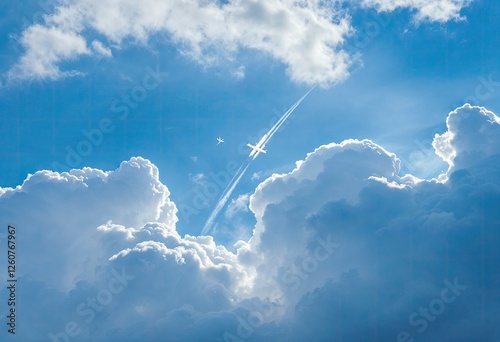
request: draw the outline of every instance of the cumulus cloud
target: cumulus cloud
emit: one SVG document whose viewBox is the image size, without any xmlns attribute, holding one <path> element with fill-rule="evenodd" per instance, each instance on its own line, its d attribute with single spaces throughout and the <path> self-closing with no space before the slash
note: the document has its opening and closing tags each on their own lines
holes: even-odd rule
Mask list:
<svg viewBox="0 0 500 342">
<path fill-rule="evenodd" d="M 140 2 L 129 0 L 79 0 L 60 3 L 53 14 L 45 16 L 43 25 L 36 24 L 27 28 L 22 34 L 21 42 L 25 50 L 19 61 L 8 73 L 9 79 L 56 79 L 78 73 L 74 71 L 63 71 L 61 65 L 83 55 L 89 55 L 110 57 L 112 53 L 111 47 L 117 49 L 130 42 L 147 45 L 150 36 L 164 32 L 183 54 L 205 65 L 217 64 L 222 60 L 233 59 L 241 49 L 255 51 L 277 60 L 285 66 L 292 81 L 309 85 L 318 84 L 326 86 L 346 79 L 355 56 L 349 55 L 343 48 L 345 40 L 354 32 L 347 9 L 340 0 L 323 1 L 317 0 L 294 1 L 290 0 L 207 1 L 203 0 L 187 1 L 176 0 L 172 1 L 148 0 Z M 417 10 L 417 19 L 442 22 L 460 18 L 460 9 L 467 4 L 467 0 L 364 0 L 366 7 L 375 7 L 381 11 L 392 11 L 398 8 L 409 8 Z M 245 76 L 245 67 L 240 67 L 233 74 L 237 79 Z M 105 38 L 107 46 L 89 37 L 96 34 Z"/>
<path fill-rule="evenodd" d="M 492 112 L 483 107 L 474 107 L 469 104 L 466 104 L 450 113 L 446 121 L 448 129 L 445 133 L 436 136 L 433 142 L 433 146 L 437 154 L 450 165 L 450 171 L 469 167 L 488 156 L 500 153 L 500 119 Z"/>
<path fill-rule="evenodd" d="M 40 171 L 28 177 L 23 184 L 15 188 L 2 189 L 0 200 L 0 212 L 4 222 L 14 222 L 22 228 L 20 237 L 26 245 L 32 247 L 36 259 L 21 261 L 20 267 L 28 274 L 54 288 L 65 289 L 71 286 L 85 264 L 91 273 L 96 264 L 109 257 L 103 249 L 93 243 L 96 233 L 95 228 L 110 221 L 128 227 L 139 227 L 149 222 L 161 222 L 173 228 L 177 221 L 175 204 L 170 200 L 168 188 L 160 182 L 158 168 L 142 158 L 133 158 L 127 162 L 123 162 L 117 170 L 110 172 L 87 168 L 61 173 L 49 171 Z M 71 255 L 71 258 L 61 258 L 53 259 L 52 250 L 58 250 L 59 255 Z M 51 265 L 50 270 L 45 269 L 47 264 Z"/>
<path fill-rule="evenodd" d="M 451 20 L 456 20 L 463 19 L 460 15 L 460 11 L 469 4 L 472 0 L 364 0 L 363 4 L 366 6 L 374 7 L 381 11 L 393 11 L 399 8 L 409 8 L 417 11 L 415 17 L 417 21 L 430 21 L 445 22 Z"/>
<path fill-rule="evenodd" d="M 2 222 L 16 225 L 19 231 L 21 292 L 18 340 L 23 342 L 46 340 L 63 341 L 68 332 L 72 334 L 71 341 L 246 341 L 363 341 L 372 339 L 408 341 L 412 338 L 428 341 L 457 340 L 491 341 L 499 338 L 496 323 L 500 315 L 497 291 L 500 282 L 498 245 L 500 241 L 498 205 L 500 201 L 499 117 L 484 108 L 466 105 L 448 114 L 447 132 L 435 137 L 436 152 L 452 164 L 443 180 L 419 180 L 409 175 L 401 176 L 398 157 L 370 140 L 352 140 L 320 146 L 288 173 L 272 176 L 259 185 L 250 198 L 250 208 L 257 221 L 252 237 L 236 244 L 237 252 L 232 252 L 217 244 L 211 236 L 180 236 L 176 229 L 176 208 L 169 198 L 169 190 L 159 180 L 158 169 L 147 160 L 136 158 L 123 162 L 117 170 L 108 172 L 87 168 L 60 174 L 48 171 L 37 172 L 15 189 L 0 189 L 0 215 Z M 4 287 L 0 292 L 0 298 L 7 298 Z M 233 204 L 248 202 L 244 196 Z"/>
</svg>

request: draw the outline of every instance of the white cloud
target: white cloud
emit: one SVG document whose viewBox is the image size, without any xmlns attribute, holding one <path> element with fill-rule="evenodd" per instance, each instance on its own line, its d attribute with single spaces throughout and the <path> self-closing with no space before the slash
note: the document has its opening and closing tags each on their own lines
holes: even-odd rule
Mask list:
<svg viewBox="0 0 500 342">
<path fill-rule="evenodd" d="M 500 153 L 500 119 L 492 112 L 483 107 L 472 106 L 466 103 L 465 105 L 449 113 L 446 122 L 448 130 L 444 133 L 435 137 L 433 142 L 433 146 L 437 154 L 451 166 L 449 172 L 462 168 L 467 168 L 488 156 Z"/>
<path fill-rule="evenodd" d="M 363 4 L 366 6 L 375 7 L 380 11 L 393 11 L 399 8 L 409 8 L 417 11 L 416 18 L 417 21 L 430 21 L 445 22 L 451 20 L 456 20 L 463 19 L 460 15 L 460 11 L 469 4 L 472 0 L 364 0 Z"/>
<path fill-rule="evenodd" d="M 347 140 L 339 144 L 333 143 L 319 147 L 313 152 L 308 154 L 305 161 L 297 162 L 297 166 L 290 174 L 274 174 L 259 185 L 250 200 L 250 207 L 258 219 L 262 218 L 266 207 L 271 204 L 279 202 L 291 195 L 306 184 L 309 186 L 315 183 L 320 175 L 324 174 L 327 160 L 328 165 L 338 177 L 331 179 L 331 184 L 327 185 L 332 189 L 336 190 L 332 193 L 328 193 L 323 183 L 317 192 L 310 191 L 311 199 L 310 205 L 321 205 L 326 195 L 331 200 L 343 198 L 352 202 L 356 201 L 358 193 L 363 186 L 361 182 L 355 182 L 354 180 L 364 179 L 374 175 L 383 176 L 391 179 L 397 176 L 399 169 L 399 161 L 394 154 L 388 152 L 381 147 L 368 140 Z M 359 155 L 354 155 L 353 151 L 359 152 L 363 157 L 357 166 L 353 167 L 354 160 L 358 161 Z"/>
<path fill-rule="evenodd" d="M 350 57 L 340 49 L 345 37 L 351 32 L 348 19 L 344 14 L 335 10 L 330 2 L 326 3 L 318 0 L 309 0 L 298 3 L 290 0 L 256 1 L 231 1 L 223 4 L 212 1 L 167 1 L 149 0 L 141 2 L 126 0 L 80 0 L 61 5 L 53 15 L 47 16 L 45 26 L 32 26 L 22 34 L 27 52 L 10 73 L 19 77 L 49 77 L 54 79 L 66 75 L 58 69 L 60 63 L 84 53 L 88 54 L 83 36 L 90 30 L 97 32 L 119 48 L 125 40 L 131 39 L 141 44 L 146 44 L 150 35 L 159 32 L 166 32 L 179 45 L 182 52 L 199 62 L 211 64 L 222 58 L 228 57 L 240 49 L 257 50 L 285 64 L 293 81 L 301 83 L 314 84 L 326 84 L 343 80 L 347 77 Z M 67 45 L 68 54 L 56 54 L 54 58 L 46 59 L 43 68 L 36 67 L 35 60 L 32 55 L 40 51 L 47 52 L 50 48 L 39 46 L 38 41 L 29 33 L 35 28 L 59 32 L 79 41 L 80 45 Z M 19 72 L 23 67 L 30 70 L 29 75 Z M 238 70 L 237 75 L 242 75 L 242 70 Z M 96 48 L 101 55 L 103 49 Z"/>
<path fill-rule="evenodd" d="M 237 213 L 243 212 L 247 212 L 248 210 L 249 201 L 250 195 L 248 194 L 243 194 L 232 200 L 229 204 L 225 213 L 225 217 L 230 219 L 230 218 L 234 217 Z"/>
<path fill-rule="evenodd" d="M 466 105 L 450 113 L 447 122 L 450 139 L 435 138 L 438 152 L 454 163 L 446 181 L 419 180 L 411 176 L 400 177 L 398 157 L 369 140 L 351 140 L 319 147 L 288 173 L 271 177 L 258 186 L 250 200 L 257 222 L 252 239 L 238 242 L 236 254 L 216 243 L 211 236 L 180 236 L 176 229 L 176 208 L 169 198 L 169 190 L 159 180 L 158 169 L 147 160 L 136 158 L 123 162 L 117 170 L 108 172 L 87 168 L 60 174 L 48 171 L 37 172 L 16 189 L 0 189 L 0 216 L 4 226 L 9 222 L 17 226 L 19 234 L 19 275 L 23 290 L 19 308 L 31 329 L 20 329 L 16 340 L 26 342 L 48 339 L 47 334 L 63 332 L 68 321 L 75 321 L 81 331 L 70 341 L 156 341 L 160 340 L 207 341 L 241 340 L 256 341 L 360 341 L 375 338 L 386 341 L 397 340 L 400 331 L 407 331 L 412 337 L 430 341 L 439 341 L 449 338 L 476 340 L 477 335 L 489 340 L 497 340 L 498 299 L 493 295 L 500 282 L 497 266 L 499 262 L 500 220 L 499 118 L 483 108 Z M 408 321 L 411 314 L 439 299 L 446 280 L 467 286 L 446 309 L 446 318 L 432 316 L 421 333 Z M 100 307 L 92 310 L 87 301 L 97 298 Z M 8 298 L 5 286 L 0 291 L 0 298 Z"/>
<path fill-rule="evenodd" d="M 258 180 L 262 179 L 262 177 L 264 172 L 262 171 L 257 172 L 253 173 L 251 178 L 254 182 L 254 180 Z"/>
<path fill-rule="evenodd" d="M 100 41 L 94 40 L 92 43 L 92 47 L 96 54 L 105 57 L 112 57 L 112 53 L 110 49 L 104 46 Z"/>
<path fill-rule="evenodd" d="M 206 176 L 202 173 L 199 173 L 195 174 L 191 174 L 189 175 L 192 182 L 196 183 L 194 184 L 203 185 L 201 186 L 205 185 L 206 181 Z"/>
<path fill-rule="evenodd" d="M 21 42 L 26 52 L 8 73 L 10 79 L 57 79 L 78 73 L 74 71 L 60 71 L 60 65 L 83 55 L 112 56 L 112 51 L 101 42 L 91 39 L 90 35 L 96 33 L 107 40 L 107 45 L 118 49 L 131 42 L 147 46 L 150 35 L 165 32 L 182 53 L 200 63 L 207 65 L 217 64 L 228 59 L 233 60 L 239 50 L 252 50 L 271 57 L 284 65 L 292 81 L 309 85 L 318 84 L 325 86 L 345 80 L 349 74 L 349 68 L 357 57 L 348 54 L 343 48 L 344 41 L 354 32 L 348 10 L 341 5 L 346 1 L 336 0 L 325 1 L 317 0 L 305 0 L 301 1 L 285 0 L 212 1 L 200 0 L 189 1 L 175 0 L 171 1 L 147 0 L 140 2 L 129 0 L 75 0 L 58 5 L 54 13 L 44 17 L 44 25 L 35 24 L 23 31 Z M 460 18 L 460 10 L 468 4 L 468 0 L 366 0 L 362 3 L 368 7 L 374 7 L 381 11 L 393 11 L 399 8 L 409 8 L 417 11 L 416 19 L 442 22 Z M 232 75 L 237 78 L 245 77 L 244 67 L 239 67 Z"/>
<path fill-rule="evenodd" d="M 75 71 L 61 71 L 57 65 L 62 61 L 72 60 L 82 55 L 90 54 L 86 41 L 83 37 L 74 32 L 51 26 L 43 26 L 36 24 L 24 30 L 21 42 L 26 51 L 17 64 L 8 72 L 7 76 L 9 80 L 24 79 L 48 79 L 52 80 L 68 76 L 78 75 L 81 72 Z"/>
<path fill-rule="evenodd" d="M 19 265 L 26 273 L 44 282 L 51 287 L 61 289 L 71 286 L 84 265 L 92 273 L 96 263 L 108 258 L 107 251 L 93 242 L 96 237 L 95 228 L 110 221 L 128 227 L 139 227 L 149 222 L 160 222 L 173 227 L 177 221 L 175 204 L 170 201 L 168 188 L 160 182 L 158 169 L 148 161 L 141 158 L 133 158 L 127 162 L 123 162 L 117 170 L 108 172 L 87 168 L 80 170 L 76 169 L 61 174 L 50 171 L 40 171 L 28 177 L 22 185 L 14 189 L 4 189 L 0 199 L 0 212 L 5 222 L 14 222 L 23 229 L 21 235 L 27 249 L 36 248 L 36 258 Z M 58 250 L 59 255 L 71 255 L 71 257 L 52 259 L 51 250 Z M 44 266 L 51 264 L 50 271 Z"/>
<path fill-rule="evenodd" d="M 233 77 L 239 80 L 244 79 L 245 77 L 245 66 L 239 66 L 233 73 Z"/>
</svg>

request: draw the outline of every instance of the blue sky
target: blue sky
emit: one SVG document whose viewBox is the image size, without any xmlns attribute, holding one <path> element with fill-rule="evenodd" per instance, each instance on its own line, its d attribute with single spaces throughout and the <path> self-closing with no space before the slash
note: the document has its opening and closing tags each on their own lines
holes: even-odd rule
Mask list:
<svg viewBox="0 0 500 342">
<path fill-rule="evenodd" d="M 15 3 L 3 6 L 0 24 L 0 211 L 3 225 L 19 226 L 27 245 L 22 249 L 25 313 L 18 328 L 20 341 L 49 340 L 84 299 L 106 289 L 116 270 L 123 268 L 146 278 L 147 284 L 129 281 L 96 320 L 90 319 L 72 340 L 140 341 L 199 341 L 228 341 L 230 334 L 247 341 L 340 340 L 398 339 L 398 333 L 408 330 L 408 315 L 433 300 L 456 277 L 471 291 L 446 308 L 445 317 L 414 335 L 416 341 L 461 340 L 494 341 L 500 338 L 489 321 L 500 318 L 496 291 L 498 253 L 490 249 L 498 239 L 499 170 L 498 161 L 500 78 L 500 6 L 493 0 L 441 0 L 287 1 L 171 1 L 149 0 L 145 2 L 77 0 Z M 237 168 L 247 160 L 246 143 L 256 143 L 278 118 L 314 85 L 313 89 L 244 174 L 205 237 L 199 234 Z M 286 274 L 314 256 L 315 247 L 331 235 L 342 246 L 304 280 Z M 272 312 L 244 338 L 240 318 L 271 302 Z M 157 304 L 150 295 L 136 295 L 148 289 L 167 294 Z M 28 306 L 27 302 L 45 294 L 54 301 Z M 335 311 L 340 297 L 352 299 L 341 311 Z M 37 269 L 54 260 L 54 270 L 44 274 Z M 491 261 L 478 273 L 479 256 Z M 39 313 L 61 307 L 53 316 L 42 317 Z M 476 307 L 478 295 L 492 305 Z M 201 193 L 208 197 L 203 207 L 197 207 Z M 138 325 L 142 338 L 126 329 Z M 153 271 L 139 266 L 145 259 Z M 403 248 L 410 239 L 415 250 Z M 226 141 L 217 146 L 217 136 Z"/>
</svg>

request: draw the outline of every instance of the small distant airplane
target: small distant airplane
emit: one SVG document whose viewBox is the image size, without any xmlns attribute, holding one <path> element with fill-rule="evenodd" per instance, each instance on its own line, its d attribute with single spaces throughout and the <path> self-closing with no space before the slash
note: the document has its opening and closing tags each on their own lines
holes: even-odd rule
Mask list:
<svg viewBox="0 0 500 342">
<path fill-rule="evenodd" d="M 224 139 L 223 139 L 220 137 L 218 137 L 217 140 L 217 145 L 221 144 L 219 143 L 224 143 Z"/>
</svg>

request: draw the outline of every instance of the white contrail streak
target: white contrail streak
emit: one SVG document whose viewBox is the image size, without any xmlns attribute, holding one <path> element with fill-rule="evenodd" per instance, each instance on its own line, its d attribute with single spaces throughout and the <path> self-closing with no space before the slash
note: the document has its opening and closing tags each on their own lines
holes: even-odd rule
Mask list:
<svg viewBox="0 0 500 342">
<path fill-rule="evenodd" d="M 272 137 L 281 127 L 288 118 L 300 104 L 309 94 L 316 86 L 315 85 L 282 115 L 282 116 L 273 126 L 261 139 L 256 145 L 257 146 L 263 149 L 267 143 Z M 254 149 L 250 154 L 254 159 L 258 156 L 260 152 L 256 152 Z"/>
<path fill-rule="evenodd" d="M 206 222 L 204 227 L 201 233 L 203 235 L 207 234 L 212 225 L 213 221 L 217 216 L 220 211 L 224 206 L 242 177 L 250 165 L 250 161 L 246 161 L 246 166 L 243 170 L 238 173 L 236 173 L 218 202 L 212 213 Z M 240 170 L 244 165 L 243 163 Z"/>
<path fill-rule="evenodd" d="M 271 139 L 273 135 L 277 132 L 292 113 L 309 94 L 316 86 L 314 86 L 290 108 L 270 130 L 267 134 L 268 135 L 266 140 L 264 141 L 264 145 Z"/>
<path fill-rule="evenodd" d="M 201 232 L 201 235 L 206 235 L 212 227 L 213 222 L 228 200 L 234 190 L 252 162 L 260 152 L 251 151 L 256 153 L 254 154 L 251 153 L 245 162 L 240 167 L 224 191 L 218 202 L 205 224 Z M 303 96 L 291 107 L 290 107 L 268 132 L 261 139 L 261 140 L 255 145 L 263 149 L 265 145 L 280 128 L 292 113 L 316 86 L 314 86 Z M 253 158 L 249 158 L 253 156 Z"/>
</svg>

